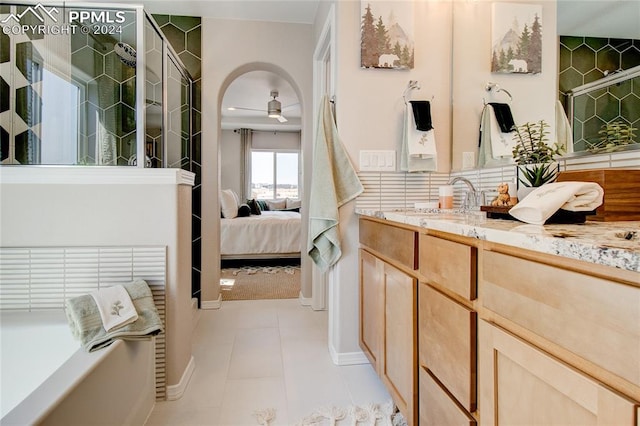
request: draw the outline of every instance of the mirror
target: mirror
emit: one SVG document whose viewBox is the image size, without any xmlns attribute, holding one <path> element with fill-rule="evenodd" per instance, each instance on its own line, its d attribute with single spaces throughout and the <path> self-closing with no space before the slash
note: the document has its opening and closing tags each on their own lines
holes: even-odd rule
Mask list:
<svg viewBox="0 0 640 426">
<path fill-rule="evenodd" d="M 640 3 L 636 0 L 613 0 L 598 2 L 587 0 L 540 1 L 542 8 L 542 72 L 538 74 L 499 74 L 490 72 L 491 58 L 492 1 L 454 1 L 453 24 L 453 61 L 452 109 L 453 121 L 452 144 L 452 171 L 474 168 L 477 160 L 480 118 L 485 102 L 502 102 L 509 103 L 516 124 L 545 119 L 550 125 L 550 140 L 555 140 L 556 122 L 555 108 L 559 97 L 560 81 L 559 70 L 566 59 L 559 51 L 559 35 L 640 40 Z M 640 66 L 640 42 L 627 46 L 626 61 Z M 513 100 L 503 92 L 484 90 L 490 82 L 509 92 Z M 494 161 L 486 167 L 510 164 L 510 157 Z M 462 159 L 469 158 L 469 152 L 475 153 L 472 167 Z M 582 84 L 598 77 L 595 71 L 579 83 Z M 603 59 L 608 51 L 598 49 L 592 60 L 597 61 L 597 52 Z M 506 0 L 512 4 L 519 0 Z M 634 127 L 640 127 L 638 120 Z M 633 52 L 633 59 L 628 59 Z"/>
</svg>

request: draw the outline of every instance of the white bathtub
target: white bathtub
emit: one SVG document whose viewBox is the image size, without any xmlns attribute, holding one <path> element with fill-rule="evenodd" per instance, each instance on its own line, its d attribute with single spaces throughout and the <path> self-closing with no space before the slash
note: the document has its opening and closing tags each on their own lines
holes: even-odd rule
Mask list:
<svg viewBox="0 0 640 426">
<path fill-rule="evenodd" d="M 71 335 L 64 312 L 59 311 L 18 312 L 0 311 L 0 425 L 52 424 L 143 424 L 155 404 L 154 355 L 154 340 L 134 341 L 118 341 L 106 348 L 92 353 L 86 353 Z"/>
</svg>

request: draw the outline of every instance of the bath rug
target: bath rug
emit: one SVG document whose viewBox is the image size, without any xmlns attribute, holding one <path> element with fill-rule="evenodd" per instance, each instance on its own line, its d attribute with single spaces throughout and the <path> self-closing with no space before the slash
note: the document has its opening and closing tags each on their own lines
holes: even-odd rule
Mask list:
<svg viewBox="0 0 640 426">
<path fill-rule="evenodd" d="M 398 411 L 391 400 L 383 404 L 377 404 L 373 403 L 360 406 L 334 407 L 336 406 L 321 407 L 299 421 L 295 423 L 295 426 L 407 426 L 406 419 Z M 276 409 L 268 409 L 266 410 L 258 410 L 253 413 L 258 425 L 269 426 L 277 417 Z"/>
</svg>

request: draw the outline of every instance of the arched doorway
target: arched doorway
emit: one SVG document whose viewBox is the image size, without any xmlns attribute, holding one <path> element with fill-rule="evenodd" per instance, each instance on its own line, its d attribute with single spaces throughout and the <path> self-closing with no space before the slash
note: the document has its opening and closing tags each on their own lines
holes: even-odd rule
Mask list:
<svg viewBox="0 0 640 426">
<path fill-rule="evenodd" d="M 254 198 L 256 188 L 252 187 L 251 178 L 252 172 L 250 163 L 251 147 L 235 147 L 235 167 L 226 158 L 225 136 L 241 129 L 250 129 L 255 133 L 274 135 L 286 135 L 286 140 L 291 141 L 291 134 L 298 134 L 298 146 L 297 150 L 289 146 L 279 150 L 298 152 L 297 182 L 286 192 L 280 192 L 277 183 L 273 186 L 272 198 L 284 197 L 291 198 L 297 196 L 301 201 L 301 242 L 300 246 L 301 260 L 301 288 L 300 297 L 303 303 L 311 298 L 310 266 L 306 253 L 306 231 L 307 216 L 303 209 L 307 202 L 304 197 L 304 163 L 305 145 L 309 144 L 305 137 L 303 108 L 304 104 L 299 86 L 288 73 L 277 65 L 266 63 L 251 63 L 237 68 L 225 78 L 220 88 L 219 97 L 218 148 L 220 175 L 218 186 L 219 191 L 228 187 L 235 187 L 241 199 Z M 268 117 L 269 100 L 279 100 L 281 107 L 281 117 Z M 275 178 L 285 179 L 276 173 Z M 224 258 L 226 253 L 222 252 L 220 257 Z M 281 155 L 287 156 L 290 152 Z"/>
</svg>

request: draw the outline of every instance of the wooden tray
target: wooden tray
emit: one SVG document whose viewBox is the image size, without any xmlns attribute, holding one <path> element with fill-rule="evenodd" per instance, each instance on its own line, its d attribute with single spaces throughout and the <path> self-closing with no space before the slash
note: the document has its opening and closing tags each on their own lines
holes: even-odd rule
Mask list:
<svg viewBox="0 0 640 426">
<path fill-rule="evenodd" d="M 575 224 L 584 223 L 589 215 L 596 215 L 596 211 L 582 212 L 574 212 L 560 209 L 549 218 L 544 224 Z M 503 207 L 491 206 L 481 206 L 479 210 L 487 212 L 487 218 L 498 219 L 519 220 L 509 214 L 510 206 Z"/>
</svg>

